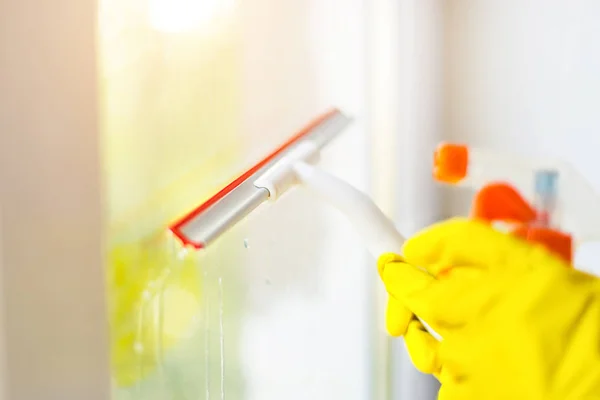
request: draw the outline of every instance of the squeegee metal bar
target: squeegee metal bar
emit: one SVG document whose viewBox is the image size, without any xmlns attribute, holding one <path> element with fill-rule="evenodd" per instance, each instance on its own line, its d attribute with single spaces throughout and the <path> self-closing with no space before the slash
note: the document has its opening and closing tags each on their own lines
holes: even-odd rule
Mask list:
<svg viewBox="0 0 600 400">
<path fill-rule="evenodd" d="M 297 145 L 306 140 L 313 142 L 318 148 L 322 148 L 326 145 L 350 124 L 351 119 L 337 109 L 333 109 L 317 118 L 282 145 L 216 194 L 170 227 L 171 232 L 186 246 L 192 246 L 197 249 L 204 248 L 231 228 L 269 198 L 268 190 L 256 187 L 253 182 Z"/>
</svg>

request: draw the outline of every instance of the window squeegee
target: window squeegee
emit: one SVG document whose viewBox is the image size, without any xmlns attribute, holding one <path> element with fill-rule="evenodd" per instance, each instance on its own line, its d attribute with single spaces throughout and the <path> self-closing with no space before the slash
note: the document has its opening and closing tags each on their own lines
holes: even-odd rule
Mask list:
<svg viewBox="0 0 600 400">
<path fill-rule="evenodd" d="M 314 166 L 319 160 L 320 150 L 343 131 L 352 122 L 350 118 L 337 109 L 333 109 L 314 120 L 274 151 L 191 212 L 170 227 L 171 232 L 186 246 L 191 246 L 197 249 L 205 248 L 239 222 L 264 202 L 275 201 L 285 192 L 296 185 L 301 184 L 342 212 L 352 224 L 363 239 L 369 252 L 375 257 L 387 252 L 400 252 L 404 239 L 391 222 L 367 195 L 344 181 Z"/>
<path fill-rule="evenodd" d="M 269 201 L 275 201 L 290 188 L 299 185 L 308 189 L 317 197 L 333 206 L 347 218 L 361 238 L 370 254 L 376 258 L 386 253 L 400 253 L 405 239 L 369 196 L 342 180 L 314 166 L 319 160 L 320 150 L 343 131 L 352 122 L 350 118 L 337 109 L 333 109 L 314 120 L 276 150 L 184 217 L 170 227 L 171 232 L 186 246 L 203 249 L 239 222 L 262 203 Z M 442 339 L 425 321 L 421 320 L 432 335 L 439 340 Z"/>
</svg>

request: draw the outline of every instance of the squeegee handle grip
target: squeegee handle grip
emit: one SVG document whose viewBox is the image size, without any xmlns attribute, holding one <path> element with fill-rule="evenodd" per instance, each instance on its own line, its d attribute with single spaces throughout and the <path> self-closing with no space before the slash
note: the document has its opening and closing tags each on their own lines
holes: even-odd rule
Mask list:
<svg viewBox="0 0 600 400">
<path fill-rule="evenodd" d="M 294 170 L 299 181 L 319 198 L 325 201 L 341 212 L 350 222 L 360 236 L 370 253 L 376 258 L 388 252 L 399 253 L 405 240 L 392 223 L 377 206 L 371 198 L 345 181 L 315 167 L 303 162 L 299 162 L 294 165 Z"/>
</svg>

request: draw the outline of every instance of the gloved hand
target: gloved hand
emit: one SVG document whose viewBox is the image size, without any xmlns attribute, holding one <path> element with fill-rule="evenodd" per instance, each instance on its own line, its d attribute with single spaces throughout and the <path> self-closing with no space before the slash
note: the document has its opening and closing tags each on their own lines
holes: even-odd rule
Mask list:
<svg viewBox="0 0 600 400">
<path fill-rule="evenodd" d="M 542 248 L 495 230 L 483 223 L 464 219 L 454 219 L 430 227 L 406 242 L 403 251 L 404 257 L 392 254 L 383 255 L 378 262 L 379 271 L 390 297 L 387 313 L 387 326 L 389 333 L 395 336 L 403 336 L 413 363 L 422 372 L 436 374 L 442 385 L 438 399 L 583 399 L 600 398 L 600 279 L 575 270 Z M 440 341 L 434 339 L 426 330 L 415 314 L 444 338 Z"/>
</svg>

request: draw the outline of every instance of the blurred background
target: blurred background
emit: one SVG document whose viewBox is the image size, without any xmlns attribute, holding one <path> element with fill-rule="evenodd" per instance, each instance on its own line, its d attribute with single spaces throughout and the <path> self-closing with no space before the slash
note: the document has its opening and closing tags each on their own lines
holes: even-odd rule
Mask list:
<svg viewBox="0 0 600 400">
<path fill-rule="evenodd" d="M 370 194 L 405 236 L 441 218 L 467 213 L 472 192 L 441 189 L 431 178 L 432 153 L 438 141 L 447 140 L 522 155 L 555 156 L 570 162 L 598 188 L 597 167 L 600 90 L 600 43 L 594 39 L 599 33 L 600 3 L 590 0 L 307 0 L 291 2 L 269 0 L 58 0 L 51 3 L 32 0 L 10 0 L 0 3 L 0 195 L 1 336 L 0 398 L 15 399 L 366 399 L 435 399 L 437 381 L 414 370 L 399 339 L 388 339 L 384 327 L 385 297 L 372 260 L 343 216 L 298 187 L 276 203 L 264 205 L 205 252 L 188 252 L 166 233 L 167 225 L 203 201 L 332 105 L 355 117 L 355 123 L 323 152 L 321 166 Z M 599 248 L 589 244 L 576 253 L 577 266 L 600 273 Z"/>
</svg>

